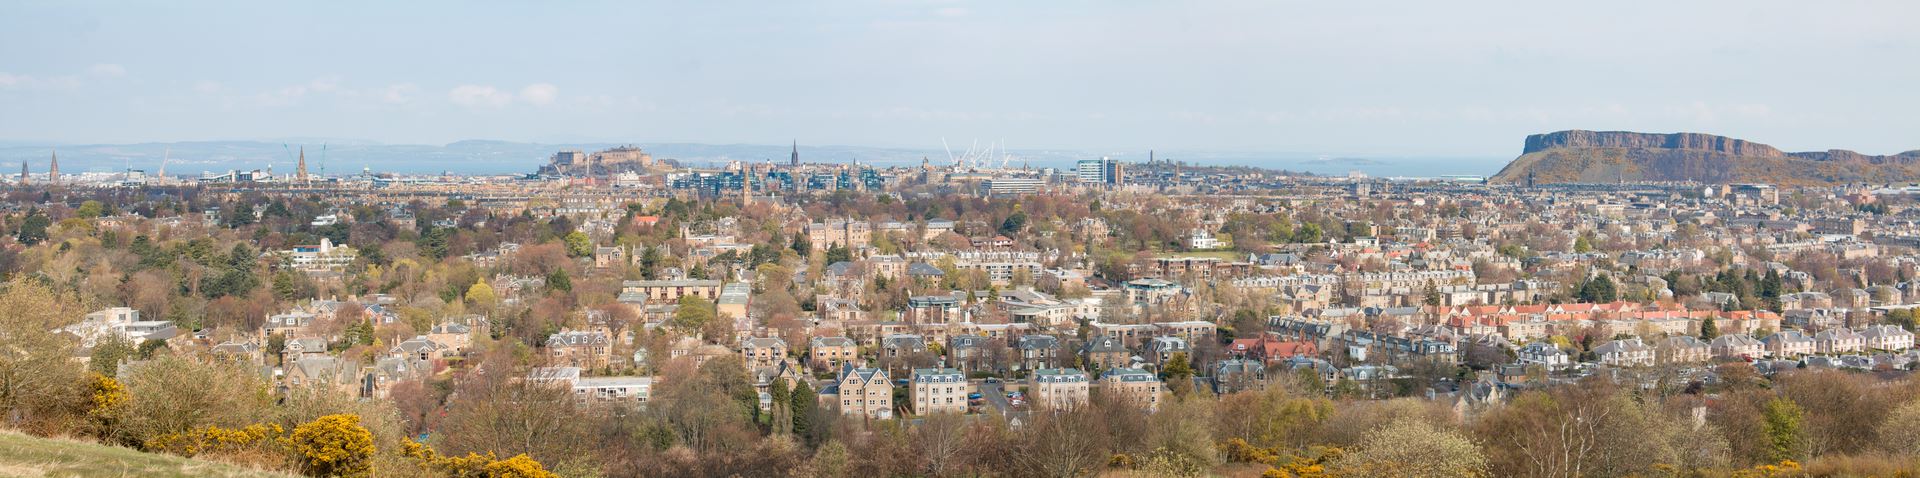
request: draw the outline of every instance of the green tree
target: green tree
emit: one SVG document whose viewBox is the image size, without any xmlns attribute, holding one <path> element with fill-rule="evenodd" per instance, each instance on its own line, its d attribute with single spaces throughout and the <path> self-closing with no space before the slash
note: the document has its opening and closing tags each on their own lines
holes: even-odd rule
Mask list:
<svg viewBox="0 0 1920 478">
<path fill-rule="evenodd" d="M 1886 315 L 1886 322 L 1890 324 L 1897 325 L 1909 331 L 1914 331 L 1916 323 L 1913 309 L 1905 308 L 1890 309 Z"/>
<path fill-rule="evenodd" d="M 1774 462 L 1800 459 L 1804 437 L 1803 426 L 1804 410 L 1790 399 L 1783 397 L 1774 397 L 1763 406 L 1763 428 L 1768 448 L 1769 459 Z"/>
<path fill-rule="evenodd" d="M 99 201 L 95 200 L 89 200 L 82 203 L 75 211 L 75 216 L 85 219 L 91 219 L 103 216 L 105 212 L 105 205 Z"/>
<path fill-rule="evenodd" d="M 1317 224 L 1310 222 L 1306 222 L 1294 230 L 1291 242 L 1296 243 L 1318 243 L 1324 241 L 1322 228 Z"/>
<path fill-rule="evenodd" d="M 716 318 L 715 306 L 713 302 L 701 296 L 689 294 L 681 297 L 675 310 L 671 324 L 683 330 L 700 330 Z"/>
<path fill-rule="evenodd" d="M 791 414 L 792 406 L 791 407 L 792 394 L 785 379 L 774 379 L 769 387 L 769 395 L 771 399 L 768 428 L 770 433 L 778 435 L 792 433 L 794 419 Z"/>
<path fill-rule="evenodd" d="M 51 225 L 50 219 L 36 210 L 33 210 L 24 218 L 16 237 L 21 243 L 28 245 L 35 245 L 47 239 L 47 230 Z"/>
<path fill-rule="evenodd" d="M 1023 230 L 1028 220 L 1027 215 L 1023 212 L 1017 211 L 1006 217 L 1000 227 L 998 232 L 1011 236 Z"/>
<path fill-rule="evenodd" d="M 1189 355 L 1184 352 L 1175 352 L 1169 358 L 1163 371 L 1163 375 L 1169 392 L 1179 399 L 1185 399 L 1193 392 L 1194 388 L 1193 378 L 1194 372 Z"/>
<path fill-rule="evenodd" d="M 468 288 L 464 295 L 465 299 L 469 302 L 477 306 L 486 307 L 492 307 L 497 301 L 497 297 L 493 288 L 483 280 L 476 282 Z"/>
<path fill-rule="evenodd" d="M 298 290 L 293 271 L 284 269 L 274 273 L 272 288 L 276 298 L 283 301 L 289 301 L 293 299 Z"/>
<path fill-rule="evenodd" d="M 415 242 L 419 251 L 423 256 L 434 259 L 440 259 L 445 258 L 449 251 L 448 246 L 449 240 L 454 231 L 452 228 L 430 227 L 422 232 Z"/>
<path fill-rule="evenodd" d="M 1704 318 L 1701 325 L 1700 338 L 1704 341 L 1711 341 L 1720 335 L 1714 318 L 1709 316 Z"/>
<path fill-rule="evenodd" d="M 548 289 L 554 291 L 567 292 L 571 292 L 573 287 L 569 276 L 565 269 L 556 269 L 547 276 L 545 284 Z"/>
<path fill-rule="evenodd" d="M 1618 299 L 1618 294 L 1616 286 L 1609 276 L 1605 274 L 1599 274 L 1581 284 L 1576 297 L 1583 302 L 1596 303 L 1603 303 L 1612 302 Z"/>
<path fill-rule="evenodd" d="M 808 380 L 802 380 L 797 382 L 789 398 L 793 423 L 791 430 L 794 435 L 801 438 L 810 446 L 817 446 L 826 440 L 828 427 L 824 424 L 816 424 L 818 409 L 818 397 Z"/>
<path fill-rule="evenodd" d="M 569 233 L 564 238 L 567 254 L 571 257 L 579 258 L 592 256 L 594 252 L 594 245 L 590 237 L 583 232 L 575 230 Z"/>
<path fill-rule="evenodd" d="M 838 244 L 832 244 L 826 251 L 826 263 L 831 264 L 839 262 L 846 262 L 851 261 L 851 252 L 848 248 Z"/>
<path fill-rule="evenodd" d="M 812 246 L 808 236 L 805 234 L 795 234 L 789 248 L 799 255 L 804 256 L 810 255 L 812 251 Z M 763 261 L 755 260 L 754 266 Z M 757 259 L 760 255 L 756 254 L 753 256 Z M 758 252 L 757 248 L 754 252 Z"/>
</svg>

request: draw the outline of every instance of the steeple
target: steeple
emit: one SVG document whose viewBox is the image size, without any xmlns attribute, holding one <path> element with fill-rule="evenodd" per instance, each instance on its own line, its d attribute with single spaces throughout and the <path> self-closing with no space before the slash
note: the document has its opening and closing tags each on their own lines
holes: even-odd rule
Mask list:
<svg viewBox="0 0 1920 478">
<path fill-rule="evenodd" d="M 790 160 L 790 166 L 797 167 L 800 163 L 799 155 L 797 149 L 797 138 L 793 143 L 793 145 Z"/>
<path fill-rule="evenodd" d="M 743 208 L 752 203 L 752 190 L 753 168 L 749 165 L 742 167 L 742 188 L 741 199 Z"/>
<path fill-rule="evenodd" d="M 29 169 L 27 161 L 22 161 L 22 165 L 18 183 L 23 186 L 27 185 L 29 182 Z"/>
<path fill-rule="evenodd" d="M 309 177 L 305 158 L 304 157 L 304 146 L 302 146 L 299 152 L 296 174 L 296 180 L 303 184 L 309 183 L 308 182 Z"/>
<path fill-rule="evenodd" d="M 57 186 L 59 182 L 59 171 L 57 157 L 57 149 L 54 149 L 51 156 L 49 175 L 49 186 Z"/>
</svg>

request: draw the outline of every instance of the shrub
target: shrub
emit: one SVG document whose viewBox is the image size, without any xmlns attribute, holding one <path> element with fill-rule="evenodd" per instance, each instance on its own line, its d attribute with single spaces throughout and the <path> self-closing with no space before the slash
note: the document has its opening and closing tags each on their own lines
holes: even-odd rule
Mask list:
<svg viewBox="0 0 1920 478">
<path fill-rule="evenodd" d="M 360 424 L 360 417 L 352 414 L 334 414 L 320 417 L 313 421 L 296 427 L 292 434 L 280 440 L 296 457 L 302 470 L 310 476 L 362 477 L 371 475 L 371 462 L 375 449 L 371 432 Z"/>
</svg>

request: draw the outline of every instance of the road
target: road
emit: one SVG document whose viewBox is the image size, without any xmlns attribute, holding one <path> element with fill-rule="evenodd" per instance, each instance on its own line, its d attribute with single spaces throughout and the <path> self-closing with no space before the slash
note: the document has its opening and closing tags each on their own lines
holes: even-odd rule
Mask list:
<svg viewBox="0 0 1920 478">
<path fill-rule="evenodd" d="M 982 381 L 978 388 L 988 406 L 995 408 L 1000 414 L 1010 419 L 1018 418 L 1024 421 L 1027 414 L 1026 406 L 1016 409 L 1012 407 L 1005 394 L 1004 384 L 999 381 Z"/>
</svg>

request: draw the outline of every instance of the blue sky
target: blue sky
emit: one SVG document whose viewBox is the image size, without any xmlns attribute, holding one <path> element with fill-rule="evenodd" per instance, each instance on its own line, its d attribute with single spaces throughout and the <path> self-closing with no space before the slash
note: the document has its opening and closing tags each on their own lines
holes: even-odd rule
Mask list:
<svg viewBox="0 0 1920 478">
<path fill-rule="evenodd" d="M 995 2 L 854 0 L 841 2 L 152 2 L 10 1 L 0 5 L 0 140 L 98 143 L 306 137 L 432 144 L 462 140 L 786 143 L 937 147 L 940 141 L 1004 141 L 1015 148 L 1162 149 L 1311 152 L 1416 156 L 1512 156 L 1526 134 L 1573 128 L 1708 132 L 1742 137 L 1794 150 L 1848 148 L 1879 155 L 1920 147 L 1920 29 L 1920 2 L 1604 2 Z"/>
</svg>

